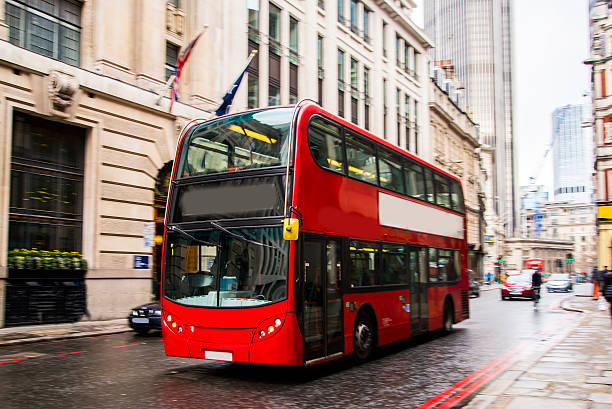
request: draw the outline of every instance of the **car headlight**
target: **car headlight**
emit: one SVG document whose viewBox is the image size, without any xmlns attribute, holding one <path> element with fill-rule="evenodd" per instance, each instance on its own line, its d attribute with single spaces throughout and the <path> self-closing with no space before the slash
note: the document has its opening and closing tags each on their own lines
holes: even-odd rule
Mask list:
<svg viewBox="0 0 612 409">
<path fill-rule="evenodd" d="M 156 310 L 155 312 L 154 310 L 154 315 L 159 316 L 161 316 L 161 310 Z"/>
<path fill-rule="evenodd" d="M 138 312 L 136 310 L 132 310 L 132 311 L 131 315 L 134 316 L 138 316 Z"/>
</svg>

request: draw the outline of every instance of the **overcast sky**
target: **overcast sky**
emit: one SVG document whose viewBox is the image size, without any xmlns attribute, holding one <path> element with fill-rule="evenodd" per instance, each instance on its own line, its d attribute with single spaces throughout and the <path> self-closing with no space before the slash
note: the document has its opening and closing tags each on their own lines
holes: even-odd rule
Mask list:
<svg viewBox="0 0 612 409">
<path fill-rule="evenodd" d="M 542 167 L 542 162 L 545 149 L 550 144 L 552 135 L 552 113 L 556 108 L 570 104 L 583 104 L 591 99 L 582 96 L 586 91 L 590 92 L 589 67 L 583 64 L 589 53 L 588 0 L 514 0 L 512 4 L 513 8 L 513 66 L 514 132 L 519 145 L 517 151 L 519 185 L 526 185 L 529 177 L 539 172 L 538 184 L 547 185 L 548 190 L 552 192 L 552 151 Z M 414 17 L 417 24 L 422 25 L 422 2 L 428 0 L 416 0 L 419 7 Z"/>
</svg>

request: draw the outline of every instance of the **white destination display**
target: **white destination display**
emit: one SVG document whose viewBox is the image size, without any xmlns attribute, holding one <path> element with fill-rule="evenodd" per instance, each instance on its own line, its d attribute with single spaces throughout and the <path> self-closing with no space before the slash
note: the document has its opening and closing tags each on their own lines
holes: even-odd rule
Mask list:
<svg viewBox="0 0 612 409">
<path fill-rule="evenodd" d="M 426 233 L 462 239 L 464 238 L 464 230 L 463 219 L 461 216 L 443 211 L 426 205 L 380 192 L 379 193 L 379 223 L 382 225 Z"/>
</svg>

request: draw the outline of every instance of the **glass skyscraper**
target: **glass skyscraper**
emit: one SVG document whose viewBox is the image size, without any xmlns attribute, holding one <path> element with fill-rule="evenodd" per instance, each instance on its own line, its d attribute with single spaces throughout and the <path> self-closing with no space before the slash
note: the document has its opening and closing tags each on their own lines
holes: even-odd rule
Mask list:
<svg viewBox="0 0 612 409">
<path fill-rule="evenodd" d="M 592 182 L 591 178 L 592 166 L 592 154 L 593 150 L 591 137 L 583 132 L 582 124 L 583 120 L 583 105 L 568 105 L 556 109 L 552 114 L 553 128 L 553 166 L 554 180 L 553 184 L 555 200 L 566 200 L 587 203 L 592 203 Z"/>
<path fill-rule="evenodd" d="M 513 236 L 518 218 L 518 193 L 514 186 L 516 175 L 516 167 L 514 150 L 516 145 L 513 133 L 512 118 L 511 47 L 511 0 L 425 0 L 424 5 L 424 28 L 426 33 L 433 41 L 435 47 L 429 52 L 435 63 L 442 61 L 452 64 L 455 75 L 464 85 L 468 108 L 472 113 L 475 121 L 480 124 L 480 143 L 493 149 L 495 153 L 493 169 L 486 169 L 494 178 L 493 188 L 494 210 L 507 237 Z"/>
</svg>

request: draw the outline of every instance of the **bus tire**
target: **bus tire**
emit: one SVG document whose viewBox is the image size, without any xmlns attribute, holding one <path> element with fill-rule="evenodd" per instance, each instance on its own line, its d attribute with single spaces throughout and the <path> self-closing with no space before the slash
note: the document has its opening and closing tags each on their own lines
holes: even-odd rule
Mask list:
<svg viewBox="0 0 612 409">
<path fill-rule="evenodd" d="M 373 320 L 370 314 L 366 312 L 360 312 L 355 322 L 353 336 L 353 354 L 355 361 L 359 363 L 367 361 L 371 356 L 375 343 L 375 329 Z"/>
<path fill-rule="evenodd" d="M 443 318 L 443 325 L 442 327 L 443 333 L 447 334 L 451 332 L 452 330 L 453 325 L 454 321 L 453 316 L 453 309 L 451 304 L 448 300 L 445 304 Z"/>
</svg>

